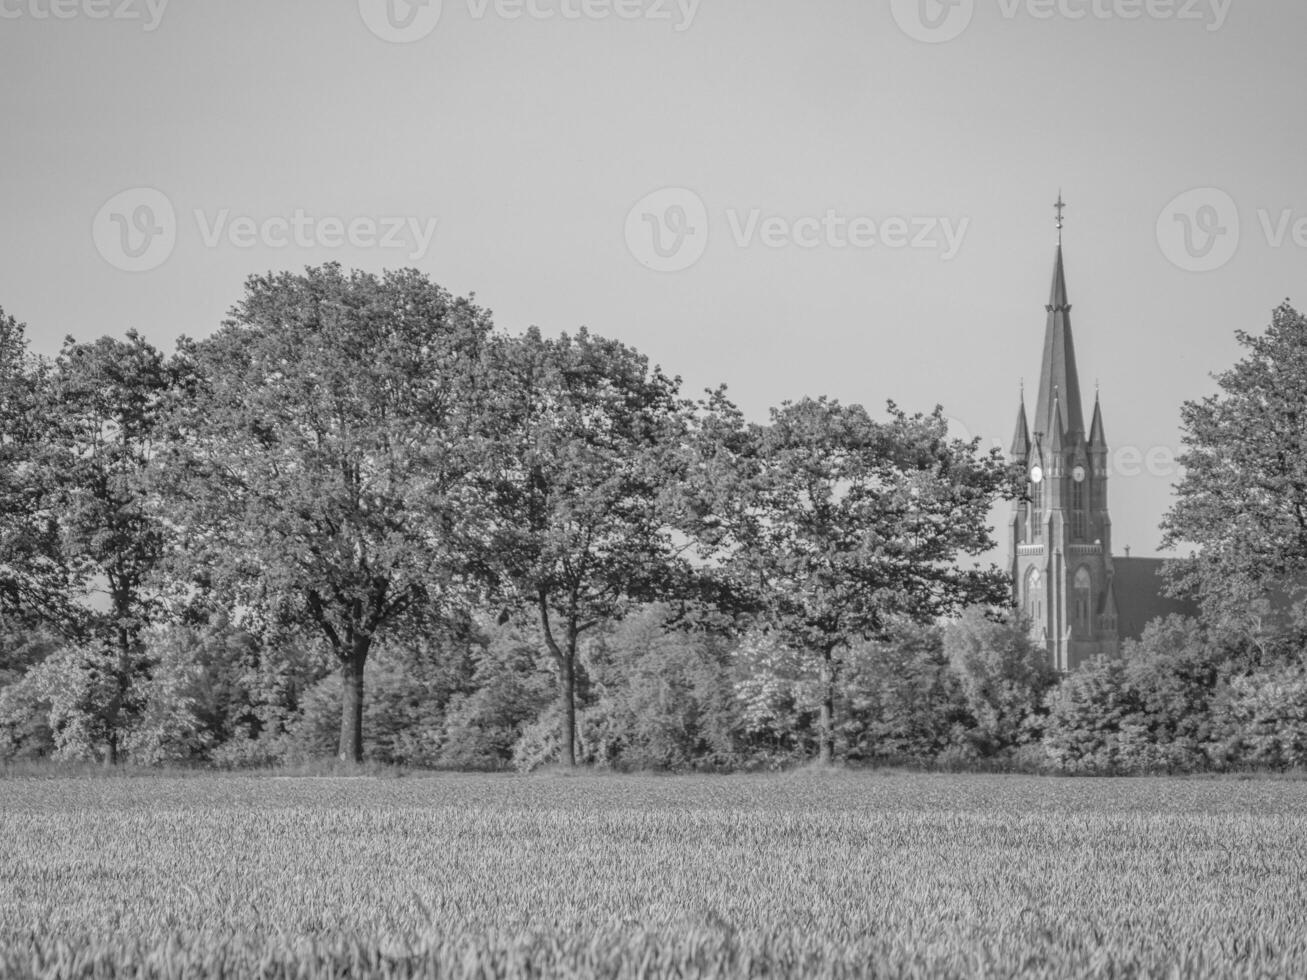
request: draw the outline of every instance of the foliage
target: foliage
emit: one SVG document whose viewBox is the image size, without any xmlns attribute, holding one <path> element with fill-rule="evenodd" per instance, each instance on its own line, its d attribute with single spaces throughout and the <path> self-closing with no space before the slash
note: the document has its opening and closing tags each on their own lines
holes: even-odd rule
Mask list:
<svg viewBox="0 0 1307 980">
<path fill-rule="evenodd" d="M 1052 762 L 1063 771 L 1075 773 L 1126 773 L 1149 768 L 1150 759 L 1141 754 L 1148 748 L 1139 716 L 1143 706 L 1130 682 L 1126 663 L 1119 659 L 1099 656 L 1072 674 L 1049 696 L 1049 714 L 1044 726 L 1043 745 Z"/>
<path fill-rule="evenodd" d="M 840 709 L 842 737 L 850 760 L 932 760 L 956 745 L 970 722 L 961 685 L 945 653 L 942 628 L 905 624 L 895 629 L 890 640 L 858 645 L 852 649 L 843 666 L 843 688 L 848 705 Z"/>
<path fill-rule="evenodd" d="M 0 692 L 0 724 L 11 728 L 30 727 L 35 716 L 44 715 L 56 759 L 72 761 L 118 761 L 131 728 L 144 705 L 142 683 L 146 678 L 143 662 L 136 662 L 135 675 L 123 683 L 119 650 L 95 641 L 86 644 L 65 646 L 27 671 L 19 681 Z"/>
<path fill-rule="evenodd" d="M 1281 665 L 1234 677 L 1217 704 L 1215 724 L 1226 736 L 1222 749 L 1226 764 L 1276 769 L 1307 767 L 1307 667 L 1300 663 Z"/>
<path fill-rule="evenodd" d="M 8 622 L 69 624 L 77 617 L 71 598 L 72 579 L 61 555 L 58 526 L 50 507 L 48 480 L 53 474 L 36 464 L 46 438 L 46 391 L 49 381 L 49 366 L 29 353 L 25 326 L 0 308 L 0 613 Z"/>
<path fill-rule="evenodd" d="M 669 628 L 670 608 L 655 604 L 630 617 L 600 637 L 588 653 L 595 705 L 586 712 L 587 726 L 594 734 L 585 740 L 594 756 L 624 768 L 642 770 L 680 770 L 729 766 L 736 761 L 738 720 L 728 653 L 721 638 Z"/>
<path fill-rule="evenodd" d="M 486 627 L 487 637 L 471 650 L 471 675 L 463 689 L 452 697 L 446 710 L 440 759 L 442 765 L 464 769 L 487 770 L 505 769 L 512 765 L 515 747 L 527 728 L 537 722 L 545 708 L 556 699 L 556 677 L 540 662 L 541 653 L 511 626 Z"/>
<path fill-rule="evenodd" d="M 1176 616 L 1150 622 L 1139 641 L 1125 643 L 1124 659 L 1127 665 L 1127 680 L 1138 702 L 1136 719 L 1140 738 L 1149 748 L 1150 760 L 1139 760 L 1140 767 L 1149 761 L 1168 769 L 1200 769 L 1209 763 L 1209 747 L 1214 740 L 1213 705 L 1232 664 L 1229 651 L 1213 641 L 1197 620 Z"/>
<path fill-rule="evenodd" d="M 924 623 L 972 603 L 1001 601 L 1010 588 L 1000 571 L 959 567 L 960 557 L 979 555 L 993 546 L 987 516 L 995 497 L 1008 489 L 1008 473 L 999 453 L 979 456 L 979 442 L 949 441 L 944 413 L 909 416 L 890 403 L 888 423 L 874 422 L 861 406 L 846 406 L 824 399 L 787 403 L 772 412 L 770 424 L 752 428 L 752 447 L 736 455 L 736 470 L 717 503 L 729 510 L 718 542 L 727 569 L 740 591 L 754 596 L 759 618 L 786 645 L 817 658 L 821 672 L 820 755 L 828 762 L 834 755 L 839 664 L 834 654 L 860 640 L 884 638 L 901 618 Z"/>
<path fill-rule="evenodd" d="M 1046 651 L 1031 639 L 1028 623 L 1012 612 L 1003 620 L 996 620 L 982 607 L 973 607 L 944 629 L 944 648 L 972 721 L 965 737 L 978 752 L 988 756 L 1038 739 L 1045 695 L 1057 684 L 1057 674 L 1049 662 Z"/>
<path fill-rule="evenodd" d="M 817 742 L 816 724 L 821 698 L 819 678 L 812 659 L 785 645 L 773 634 L 754 631 L 744 637 L 733 652 L 736 671 L 735 690 L 741 728 L 747 747 L 746 760 L 752 763 L 774 766 L 809 757 Z"/>
<path fill-rule="evenodd" d="M 1192 557 L 1175 564 L 1171 572 L 1174 588 L 1197 595 L 1211 626 L 1251 639 L 1265 649 L 1289 632 L 1288 644 L 1297 650 L 1307 632 L 1307 620 L 1288 609 L 1291 598 L 1303 596 L 1300 586 L 1307 575 L 1307 359 L 1307 319 L 1286 302 L 1274 312 L 1267 333 L 1256 337 L 1239 330 L 1236 336 L 1247 355 L 1231 369 L 1216 376 L 1220 393 L 1183 405 L 1182 422 L 1185 451 L 1179 458 L 1185 473 L 1176 488 L 1176 500 L 1163 522 L 1163 548 L 1197 547 Z"/>
<path fill-rule="evenodd" d="M 375 640 L 416 636 L 462 604 L 460 547 L 466 533 L 468 442 L 478 357 L 490 329 L 488 315 L 467 300 L 455 299 L 415 271 L 347 275 L 334 264 L 303 273 L 251 277 L 230 321 L 194 351 L 204 384 L 178 417 L 180 479 L 171 490 L 185 539 L 178 556 L 190 579 L 222 596 L 228 605 L 257 612 L 268 625 L 314 634 L 330 646 L 344 677 L 339 752 L 344 759 L 362 759 L 363 671 Z"/>
<path fill-rule="evenodd" d="M 626 345 L 582 331 L 548 340 L 534 328 L 520 338 L 502 340 L 490 349 L 493 404 L 483 417 L 481 495 L 489 535 L 478 555 L 481 573 L 496 598 L 539 629 L 540 641 L 557 665 L 563 761 L 575 762 L 579 643 L 584 635 L 627 614 L 643 602 L 672 597 L 685 572 L 666 501 L 688 422 L 689 407 L 677 398 L 679 384 Z"/>
</svg>

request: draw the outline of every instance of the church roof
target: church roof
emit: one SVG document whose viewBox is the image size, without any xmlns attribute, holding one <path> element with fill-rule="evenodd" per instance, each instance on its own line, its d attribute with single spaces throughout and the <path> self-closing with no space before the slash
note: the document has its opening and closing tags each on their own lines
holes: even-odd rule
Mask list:
<svg viewBox="0 0 1307 980">
<path fill-rule="evenodd" d="M 1191 601 L 1170 598 L 1163 594 L 1164 579 L 1160 576 L 1167 560 L 1154 558 L 1129 558 L 1113 557 L 1113 580 L 1112 589 L 1117 608 L 1118 634 L 1122 641 L 1140 638 L 1146 625 L 1153 620 L 1175 614 L 1195 617 L 1199 614 L 1197 604 Z"/>
<path fill-rule="evenodd" d="M 1052 435 L 1056 427 L 1064 428 L 1063 435 L 1078 434 L 1083 437 L 1086 431 L 1083 419 L 1081 396 L 1070 319 L 1071 306 L 1068 300 L 1062 245 L 1059 241 L 1056 252 L 1050 300 L 1046 308 L 1048 313 L 1034 427 L 1035 431 Z M 1054 416 L 1055 406 L 1060 406 L 1060 411 Z"/>
</svg>

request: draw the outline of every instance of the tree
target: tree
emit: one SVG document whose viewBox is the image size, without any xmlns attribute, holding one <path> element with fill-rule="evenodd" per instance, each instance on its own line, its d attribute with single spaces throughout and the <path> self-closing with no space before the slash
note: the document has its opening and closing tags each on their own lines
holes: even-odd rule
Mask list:
<svg viewBox="0 0 1307 980">
<path fill-rule="evenodd" d="M 1208 746 L 1214 739 L 1213 703 L 1226 678 L 1241 665 L 1238 653 L 1212 642 L 1197 620 L 1175 615 L 1149 622 L 1139 640 L 1125 643 L 1126 676 L 1139 701 L 1139 724 L 1143 726 L 1156 758 L 1170 768 L 1189 769 L 1206 764 Z"/>
<path fill-rule="evenodd" d="M 845 730 L 851 757 L 931 761 L 955 744 L 959 733 L 966 730 L 969 719 L 961 685 L 945 653 L 942 627 L 904 624 L 889 641 L 855 645 L 843 668 L 847 701 Z"/>
<path fill-rule="evenodd" d="M 489 315 L 466 299 L 457 299 L 413 270 L 389 272 L 380 278 L 331 264 L 299 274 L 251 276 L 244 297 L 218 332 L 195 348 L 202 384 L 177 418 L 178 478 L 172 491 L 183 539 L 177 558 L 198 586 L 212 590 L 232 608 L 250 610 L 268 630 L 311 631 L 328 644 L 342 675 L 340 759 L 362 761 L 364 670 L 377 639 L 415 635 L 458 610 L 463 598 L 462 549 L 472 540 L 465 515 L 472 513 L 467 476 L 477 463 L 468 436 L 478 412 L 478 363 L 491 328 Z"/>
<path fill-rule="evenodd" d="M 189 364 L 184 356 L 169 359 L 133 330 L 125 340 L 105 337 L 89 344 L 67 339 L 39 396 L 41 446 L 33 459 L 46 509 L 58 530 L 61 559 L 66 566 L 68 595 L 78 601 L 63 610 L 63 633 L 86 633 L 79 652 L 69 653 L 98 679 L 85 690 L 107 694 L 108 702 L 97 706 L 110 761 L 117 761 L 123 733 L 144 705 L 142 687 L 151 670 L 141 636 L 160 611 L 161 587 L 157 577 L 168 537 L 155 497 L 153 477 L 164 438 L 163 423 L 174 397 L 189 384 Z"/>
<path fill-rule="evenodd" d="M 924 623 L 971 604 L 1008 602 L 1011 586 L 998 568 L 959 568 L 958 558 L 978 555 L 995 546 L 986 521 L 996 495 L 1010 490 L 1007 467 L 997 452 L 979 456 L 979 442 L 949 440 L 942 410 L 910 417 L 890 402 L 888 422 L 874 422 L 860 405 L 845 406 L 824 398 L 785 404 L 772 412 L 769 426 L 751 426 L 751 447 L 715 459 L 721 471 L 716 503 L 722 514 L 711 542 L 727 574 L 741 592 L 752 595 L 759 622 L 776 633 L 784 644 L 818 658 L 821 672 L 819 759 L 829 764 L 835 753 L 835 706 L 840 663 L 835 654 L 858 640 L 884 640 L 902 620 Z M 739 441 L 718 435 L 719 445 Z"/>
<path fill-rule="evenodd" d="M 945 628 L 944 649 L 952 670 L 961 683 L 963 696 L 974 723 L 969 735 L 974 746 L 984 754 L 993 754 L 1031 741 L 1037 735 L 1032 726 L 1047 694 L 1056 684 L 1058 675 L 1050 663 L 1046 650 L 1032 640 L 1028 624 L 1012 612 L 1005 621 L 994 621 L 983 608 L 975 607 Z"/>
<path fill-rule="evenodd" d="M 704 766 L 719 768 L 736 760 L 736 735 L 739 728 L 726 640 L 700 632 L 669 627 L 677 613 L 664 606 L 652 605 L 634 614 L 601 635 L 588 652 L 597 702 L 587 713 L 587 724 L 602 730 L 604 744 L 598 747 L 598 754 L 627 768 L 675 770 Z"/>
<path fill-rule="evenodd" d="M 0 616 L 16 621 L 66 625 L 74 612 L 68 598 L 69 576 L 60 556 L 58 527 L 50 511 L 42 479 L 45 473 L 34 464 L 42 444 L 43 424 L 42 397 L 49 378 L 48 365 L 29 354 L 24 325 L 0 309 Z"/>
<path fill-rule="evenodd" d="M 642 602 L 668 598 L 681 571 L 684 545 L 672 535 L 667 497 L 687 429 L 689 407 L 678 398 L 679 381 L 663 374 L 634 349 L 583 331 L 547 340 L 534 327 L 525 336 L 496 344 L 491 353 L 495 403 L 481 441 L 485 463 L 481 498 L 490 530 L 479 571 L 501 603 L 533 620 L 559 672 L 562 761 L 575 766 L 579 643 L 584 635 L 606 622 L 619 619 Z"/>
<path fill-rule="evenodd" d="M 1069 675 L 1047 698 L 1049 714 L 1046 720 L 1042 744 L 1050 760 L 1065 772 L 1109 774 L 1147 769 L 1151 761 L 1148 743 L 1138 719 L 1141 708 L 1137 694 L 1130 682 L 1125 660 L 1099 656 Z"/>
<path fill-rule="evenodd" d="M 1176 500 L 1163 522 L 1163 548 L 1197 547 L 1194 555 L 1171 566 L 1172 589 L 1196 595 L 1211 626 L 1241 634 L 1262 646 L 1285 628 L 1287 599 L 1300 593 L 1307 567 L 1307 319 L 1286 302 L 1275 311 L 1268 332 L 1258 337 L 1239 331 L 1236 338 L 1248 354 L 1231 369 L 1214 377 L 1221 391 L 1198 401 L 1186 402 L 1182 409 L 1184 451 L 1178 459 L 1186 471 L 1176 487 Z M 1281 616 L 1270 606 L 1278 598 Z"/>
</svg>

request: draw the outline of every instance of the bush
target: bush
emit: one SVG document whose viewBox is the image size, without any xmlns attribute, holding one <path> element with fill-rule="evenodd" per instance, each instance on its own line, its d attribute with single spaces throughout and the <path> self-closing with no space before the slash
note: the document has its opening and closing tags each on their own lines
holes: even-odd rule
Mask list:
<svg viewBox="0 0 1307 980">
<path fill-rule="evenodd" d="M 1287 664 L 1232 679 L 1219 702 L 1216 722 L 1224 737 L 1217 754 L 1225 764 L 1283 769 L 1307 766 L 1307 668 L 1300 664 Z"/>
<path fill-rule="evenodd" d="M 440 753 L 441 764 L 466 769 L 494 770 L 505 769 L 514 764 L 515 745 L 526 730 L 554 698 L 556 689 L 554 675 L 540 664 L 536 651 L 519 633 L 507 627 L 487 627 L 486 642 L 472 651 L 472 675 L 467 689 L 450 699 L 444 722 L 443 744 Z"/>
<path fill-rule="evenodd" d="M 841 703 L 836 716 L 843 719 L 839 729 L 848 759 L 859 761 L 879 760 L 929 762 L 956 745 L 968 718 L 960 684 L 944 652 L 942 631 L 934 627 L 904 626 L 892 641 L 858 646 L 849 653 L 840 672 Z"/>
<path fill-rule="evenodd" d="M 1059 680 L 1044 649 L 1032 641 L 1027 623 L 1014 614 L 1004 620 L 991 619 L 983 609 L 972 608 L 944 629 L 944 650 L 960 688 L 971 722 L 961 733 L 982 756 L 992 756 L 1039 739 L 1043 719 L 1045 696 Z"/>
<path fill-rule="evenodd" d="M 740 720 L 737 712 L 726 643 L 709 636 L 668 628 L 668 610 L 652 605 L 606 632 L 586 651 L 593 703 L 586 711 L 581 740 L 587 753 L 600 763 L 639 770 L 678 770 L 727 766 L 736 760 Z"/>
<path fill-rule="evenodd" d="M 1125 661 L 1100 656 L 1072 672 L 1048 698 L 1048 715 L 1044 726 L 1043 746 L 1051 762 L 1062 771 L 1072 773 L 1113 773 L 1134 771 L 1145 762 L 1143 730 L 1138 721 L 1141 704 L 1130 682 Z"/>
</svg>

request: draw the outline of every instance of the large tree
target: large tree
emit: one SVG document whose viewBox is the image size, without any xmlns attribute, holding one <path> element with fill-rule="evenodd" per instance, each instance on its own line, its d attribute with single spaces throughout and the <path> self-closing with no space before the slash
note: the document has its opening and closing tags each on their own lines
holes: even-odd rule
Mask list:
<svg viewBox="0 0 1307 980">
<path fill-rule="evenodd" d="M 163 424 L 173 398 L 188 387 L 189 361 L 183 356 L 169 359 L 136 332 L 129 332 L 125 341 L 107 337 L 86 344 L 67 339 L 39 395 L 41 445 L 33 460 L 45 503 L 58 528 L 61 557 L 69 572 L 69 593 L 78 603 L 64 609 L 63 633 L 87 633 L 79 656 L 86 672 L 100 676 L 88 689 L 109 693 L 82 706 L 85 713 L 96 717 L 111 761 L 117 761 L 122 735 L 140 705 L 140 683 L 150 670 L 143 655 L 142 634 L 159 613 L 162 588 L 158 577 L 168 535 L 157 504 L 153 478 L 165 437 Z"/>
<path fill-rule="evenodd" d="M 48 364 L 29 354 L 25 326 L 0 308 L 0 615 L 12 621 L 66 624 L 73 608 L 68 600 L 69 576 L 60 555 L 57 523 L 51 511 L 43 479 L 46 474 L 35 462 L 43 444 L 43 397 L 49 378 Z"/>
<path fill-rule="evenodd" d="M 306 629 L 328 645 L 341 669 L 343 685 L 339 754 L 342 761 L 362 761 L 363 671 L 377 640 L 423 630 L 459 604 L 463 583 L 461 549 L 469 540 L 467 478 L 476 461 L 467 437 L 478 410 L 478 364 L 491 329 L 489 315 L 466 299 L 457 299 L 414 270 L 390 272 L 381 277 L 331 266 L 251 278 L 230 319 L 195 351 L 203 383 L 179 420 L 180 478 L 174 492 L 185 543 L 180 554 L 197 584 L 225 597 L 230 606 L 258 614 L 269 629 Z"/>
<path fill-rule="evenodd" d="M 924 623 L 972 604 L 1000 604 L 1010 601 L 1010 583 L 997 568 L 963 567 L 958 560 L 983 554 L 995 545 L 987 520 L 993 501 L 1011 487 L 1007 467 L 997 452 L 981 456 L 977 442 L 950 441 L 943 413 L 909 416 L 891 403 L 887 422 L 875 422 L 862 407 L 823 399 L 787 403 L 771 412 L 770 424 L 750 427 L 751 448 L 743 449 L 738 438 L 716 437 L 717 445 L 736 444 L 724 467 L 716 456 L 716 478 L 726 489 L 717 496 L 716 542 L 723 568 L 741 592 L 753 594 L 760 622 L 787 644 L 816 658 L 820 673 L 820 760 L 830 763 L 835 751 L 835 704 L 840 662 L 836 654 L 858 640 L 888 639 L 895 624 L 906 620 Z"/>
<path fill-rule="evenodd" d="M 682 555 L 689 542 L 673 534 L 668 494 L 684 444 L 690 406 L 678 398 L 678 381 L 663 374 L 635 350 L 584 331 L 551 339 L 532 328 L 525 336 L 497 343 L 492 356 L 495 408 L 485 416 L 483 498 L 490 530 L 480 570 L 502 602 L 533 621 L 558 670 L 563 763 L 575 765 L 578 649 L 581 638 L 600 624 L 620 618 L 641 602 L 670 597 L 684 580 Z"/>
<path fill-rule="evenodd" d="M 1247 355 L 1231 369 L 1215 376 L 1219 392 L 1181 407 L 1184 451 L 1179 458 L 1185 472 L 1176 487 L 1176 500 L 1163 522 L 1163 548 L 1194 549 L 1192 555 L 1169 568 L 1174 589 L 1196 595 L 1210 624 L 1264 646 L 1280 629 L 1284 619 L 1266 615 L 1270 602 L 1299 593 L 1307 572 L 1307 319 L 1287 302 L 1275 310 L 1269 330 L 1258 337 L 1239 330 L 1237 338 Z"/>
</svg>

